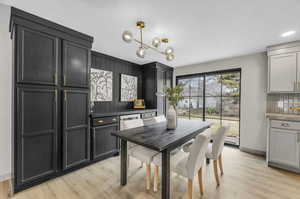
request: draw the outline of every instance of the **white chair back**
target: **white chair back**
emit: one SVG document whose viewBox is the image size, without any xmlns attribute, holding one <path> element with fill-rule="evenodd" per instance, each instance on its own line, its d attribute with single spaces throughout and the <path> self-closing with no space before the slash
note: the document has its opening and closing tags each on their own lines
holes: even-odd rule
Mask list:
<svg viewBox="0 0 300 199">
<path fill-rule="evenodd" d="M 213 143 L 212 144 L 212 154 L 215 159 L 217 159 L 223 150 L 224 145 L 227 131 L 229 130 L 229 127 L 223 126 L 221 126 L 221 127 L 217 129 L 217 131 L 212 134 Z"/>
<path fill-rule="evenodd" d="M 133 119 L 131 120 L 121 120 L 123 128 L 122 130 L 126 130 L 128 129 L 135 128 L 139 127 L 144 126 L 143 120 L 141 119 Z"/>
<path fill-rule="evenodd" d="M 166 122 L 167 121 L 165 116 L 163 115 L 159 115 L 161 116 L 154 117 L 155 122 L 157 123 Z"/>
<path fill-rule="evenodd" d="M 195 138 L 195 140 L 190 149 L 191 149 L 189 155 L 186 166 L 188 178 L 191 179 L 193 179 L 197 171 L 201 168 L 202 168 L 205 157 L 206 149 L 207 151 L 208 144 L 210 140 L 206 135 L 200 134 Z"/>
</svg>

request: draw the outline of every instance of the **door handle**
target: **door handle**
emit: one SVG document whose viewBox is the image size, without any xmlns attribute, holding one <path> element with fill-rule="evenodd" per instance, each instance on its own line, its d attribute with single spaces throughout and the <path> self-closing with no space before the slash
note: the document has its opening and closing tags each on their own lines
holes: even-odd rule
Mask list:
<svg viewBox="0 0 300 199">
<path fill-rule="evenodd" d="M 300 132 L 297 132 L 297 141 L 299 144 L 300 140 Z"/>
</svg>

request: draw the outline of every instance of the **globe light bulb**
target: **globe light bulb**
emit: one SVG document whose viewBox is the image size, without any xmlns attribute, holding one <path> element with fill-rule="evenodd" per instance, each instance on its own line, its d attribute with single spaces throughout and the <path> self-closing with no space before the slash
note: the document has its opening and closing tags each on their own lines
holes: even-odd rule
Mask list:
<svg viewBox="0 0 300 199">
<path fill-rule="evenodd" d="M 170 54 L 166 56 L 166 60 L 171 61 L 174 59 L 174 55 L 172 54 Z"/>
<path fill-rule="evenodd" d="M 161 42 L 159 38 L 158 37 L 154 37 L 156 38 L 153 38 L 152 43 L 153 46 L 157 48 L 158 47 L 160 46 Z"/>
<path fill-rule="evenodd" d="M 144 48 L 142 47 L 138 47 L 140 48 L 136 51 L 136 55 L 141 58 L 144 58 L 146 53 Z"/>
<path fill-rule="evenodd" d="M 172 47 L 168 47 L 165 49 L 165 53 L 168 55 L 170 55 L 174 53 L 174 49 Z"/>
<path fill-rule="evenodd" d="M 133 36 L 131 32 L 129 31 L 124 31 L 122 35 L 123 42 L 124 40 L 126 43 L 130 43 L 133 39 Z"/>
</svg>

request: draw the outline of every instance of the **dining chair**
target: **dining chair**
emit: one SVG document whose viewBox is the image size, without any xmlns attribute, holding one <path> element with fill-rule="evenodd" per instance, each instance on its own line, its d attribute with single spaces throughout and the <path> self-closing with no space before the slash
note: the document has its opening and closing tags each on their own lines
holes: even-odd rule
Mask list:
<svg viewBox="0 0 300 199">
<path fill-rule="evenodd" d="M 215 177 L 217 185 L 218 187 L 220 184 L 220 182 L 218 172 L 218 162 L 220 170 L 222 176 L 224 174 L 223 170 L 222 153 L 225 141 L 227 131 L 229 130 L 229 127 L 224 126 L 220 126 L 216 131 L 212 133 L 211 140 L 212 138 L 212 143 L 209 143 L 208 148 L 207 146 L 206 158 L 213 160 L 213 164 Z"/>
<path fill-rule="evenodd" d="M 158 116 L 154 117 L 155 122 L 157 123 L 166 122 L 167 121 L 165 116 L 163 115 Z"/>
<path fill-rule="evenodd" d="M 193 143 L 195 139 L 193 139 L 183 145 L 182 147 L 183 151 L 187 153 L 190 152 L 190 148 Z M 210 138 L 211 138 L 212 132 L 211 128 L 209 128 L 200 134 L 205 135 Z"/>
<path fill-rule="evenodd" d="M 172 156 L 170 160 L 174 160 L 177 156 L 183 157 L 176 165 L 171 165 L 171 167 L 172 171 L 188 179 L 188 195 L 189 199 L 192 199 L 193 188 L 193 184 L 194 176 L 198 173 L 199 186 L 201 195 L 205 194 L 204 193 L 203 181 L 202 170 L 203 164 L 205 157 L 206 150 L 210 139 L 206 135 L 200 134 L 195 138 L 195 140 L 193 143 L 190 148 L 190 152 L 189 153 L 181 152 L 183 151 L 178 152 L 178 156 L 177 155 Z M 155 193 L 157 191 L 158 183 L 158 169 L 161 164 L 162 159 L 161 154 L 159 154 L 153 158 L 153 164 L 155 165 L 154 178 L 154 189 Z"/>
<path fill-rule="evenodd" d="M 129 142 L 128 145 L 128 149 L 127 164 L 129 168 L 130 161 L 130 157 L 133 157 L 141 161 L 141 165 L 142 167 L 144 162 L 146 165 L 146 186 L 147 190 L 150 190 L 151 178 L 151 163 L 154 156 L 157 155 L 158 152 L 139 145 Z M 142 119 L 135 119 L 133 120 L 124 120 L 123 123 L 124 129 L 128 129 L 140 127 L 144 125 L 144 124 Z"/>
<path fill-rule="evenodd" d="M 123 130 L 124 130 L 140 127 L 144 126 L 143 120 L 141 119 L 133 119 L 131 120 L 121 120 L 120 122 L 121 124 L 119 125 L 123 127 L 122 131 Z M 138 145 L 130 142 L 128 142 L 128 150 L 130 150 L 132 148 L 137 146 Z"/>
</svg>

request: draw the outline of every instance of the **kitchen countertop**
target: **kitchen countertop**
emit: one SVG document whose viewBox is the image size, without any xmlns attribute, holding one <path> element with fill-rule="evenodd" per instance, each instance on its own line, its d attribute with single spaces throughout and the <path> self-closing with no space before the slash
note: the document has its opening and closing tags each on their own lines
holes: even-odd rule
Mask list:
<svg viewBox="0 0 300 199">
<path fill-rule="evenodd" d="M 281 113 L 283 114 L 277 113 L 266 113 L 266 117 L 270 119 L 280 120 L 295 121 L 300 121 L 300 115 L 292 114 L 285 114 Z"/>
<path fill-rule="evenodd" d="M 116 116 L 127 115 L 134 114 L 138 114 L 150 112 L 155 112 L 158 110 L 156 109 L 129 109 L 129 110 L 117 112 L 100 113 L 91 113 L 91 117 L 95 118 L 96 117 L 103 117 Z"/>
</svg>

